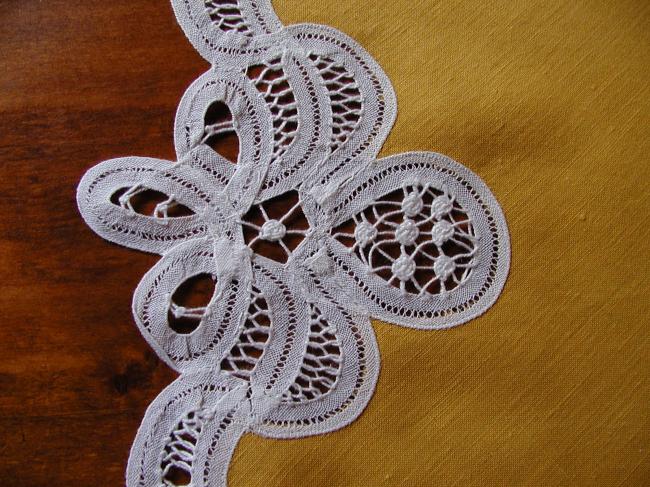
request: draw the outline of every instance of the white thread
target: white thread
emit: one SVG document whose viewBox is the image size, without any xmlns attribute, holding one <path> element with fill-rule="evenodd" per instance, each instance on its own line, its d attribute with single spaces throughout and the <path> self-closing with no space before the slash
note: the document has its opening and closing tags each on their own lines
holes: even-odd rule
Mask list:
<svg viewBox="0 0 650 487">
<path fill-rule="evenodd" d="M 272 241 L 277 241 L 282 239 L 286 234 L 286 228 L 283 223 L 277 220 L 267 220 L 261 228 L 260 233 L 260 238 L 265 240 Z"/>
<path fill-rule="evenodd" d="M 419 230 L 417 225 L 409 218 L 405 218 L 401 224 L 397 228 L 395 232 L 395 237 L 398 242 L 403 245 L 408 246 L 413 245 L 416 241 L 419 235 Z"/>
<path fill-rule="evenodd" d="M 130 156 L 101 163 L 85 173 L 77 192 L 78 207 L 91 229 L 114 243 L 162 255 L 160 261 L 145 275 L 134 294 L 133 311 L 139 330 L 161 358 L 181 376 L 162 392 L 147 411 L 131 451 L 127 473 L 127 487 L 173 486 L 174 473 L 185 473 L 194 487 L 224 487 L 233 450 L 244 431 L 277 438 L 299 437 L 336 430 L 356 419 L 372 396 L 379 369 L 379 357 L 369 316 L 410 327 L 436 329 L 457 325 L 486 312 L 502 290 L 509 268 L 509 242 L 506 224 L 498 204 L 479 176 L 444 156 L 431 153 L 409 153 L 375 160 L 396 116 L 396 100 L 389 80 L 371 56 L 353 40 L 329 27 L 313 25 L 282 26 L 267 0 L 172 0 L 179 23 L 191 42 L 213 66 L 190 86 L 179 104 L 174 133 L 178 163 Z M 215 292 L 202 306 L 182 302 L 180 288 L 190 280 L 208 274 Z M 212 150 L 212 142 L 235 134 L 240 139 L 237 165 Z M 146 215 L 137 202 L 151 190 L 166 196 Z M 195 324 L 191 331 L 173 331 L 171 318 Z"/>
</svg>

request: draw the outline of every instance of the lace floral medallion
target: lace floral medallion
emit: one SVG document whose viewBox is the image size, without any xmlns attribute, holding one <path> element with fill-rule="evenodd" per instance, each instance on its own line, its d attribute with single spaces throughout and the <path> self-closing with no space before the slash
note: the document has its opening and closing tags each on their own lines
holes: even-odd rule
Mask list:
<svg viewBox="0 0 650 487">
<path fill-rule="evenodd" d="M 160 358 L 181 375 L 149 406 L 132 448 L 127 471 L 127 486 L 225 486 L 229 461 L 240 437 L 247 432 L 275 438 L 293 438 L 333 431 L 355 421 L 372 396 L 379 370 L 379 356 L 370 317 L 413 328 L 438 329 L 454 326 L 478 316 L 496 301 L 509 269 L 509 237 L 502 211 L 486 185 L 467 168 L 438 153 L 415 152 L 375 159 L 396 117 L 396 98 L 389 80 L 373 58 L 354 41 L 333 28 L 309 24 L 283 26 L 267 0 L 172 0 L 173 9 L 186 36 L 212 67 L 190 86 L 180 102 L 175 123 L 176 162 L 137 157 L 112 159 L 89 169 L 78 186 L 77 200 L 85 222 L 99 235 L 120 245 L 162 255 L 158 263 L 145 275 L 134 294 L 133 311 L 139 329 Z M 184 300 L 188 287 L 199 281 L 210 288 L 206 302 L 193 304 Z M 143 210 L 142 200 L 153 195 L 156 203 Z M 223 148 L 239 144 L 236 158 Z"/>
</svg>

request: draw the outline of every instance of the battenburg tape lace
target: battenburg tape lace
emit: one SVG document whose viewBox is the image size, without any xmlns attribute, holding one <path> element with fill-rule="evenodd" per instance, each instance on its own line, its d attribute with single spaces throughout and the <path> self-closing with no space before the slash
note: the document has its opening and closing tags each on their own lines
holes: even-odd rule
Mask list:
<svg viewBox="0 0 650 487">
<path fill-rule="evenodd" d="M 358 417 L 372 396 L 379 370 L 379 355 L 369 317 L 414 328 L 439 329 L 457 325 L 480 315 L 497 300 L 509 268 L 509 236 L 501 209 L 486 185 L 472 171 L 438 153 L 414 152 L 375 159 L 396 118 L 396 98 L 388 78 L 371 56 L 352 39 L 331 27 L 309 24 L 283 26 L 267 0 L 172 0 L 177 20 L 194 47 L 212 65 L 184 93 L 175 120 L 176 163 L 138 156 L 107 160 L 90 169 L 80 182 L 77 195 L 79 209 L 88 225 L 99 235 L 120 245 L 162 255 L 159 261 L 142 279 L 133 298 L 133 315 L 142 334 L 162 360 L 181 375 L 150 404 L 133 445 L 127 468 L 127 486 L 225 486 L 229 462 L 240 437 L 247 432 L 273 438 L 295 438 L 337 430 Z M 209 302 L 194 306 L 179 301 L 185 285 L 195 279 L 207 279 L 215 287 Z M 235 162 L 222 155 L 218 142 L 235 137 L 240 149 Z M 136 203 L 147 194 L 157 196 L 155 207 L 144 213 Z"/>
</svg>

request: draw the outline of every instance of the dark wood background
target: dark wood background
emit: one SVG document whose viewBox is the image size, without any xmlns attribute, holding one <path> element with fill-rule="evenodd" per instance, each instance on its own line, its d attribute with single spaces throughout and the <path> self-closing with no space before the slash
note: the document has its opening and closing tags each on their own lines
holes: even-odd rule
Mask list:
<svg viewBox="0 0 650 487">
<path fill-rule="evenodd" d="M 131 0 L 69 2 L 63 0 L 35 1 L 1 0 L 0 5 L 0 205 L 0 305 L 2 349 L 0 364 L 0 477 L 2 485 L 31 486 L 121 486 L 130 445 L 147 405 L 176 375 L 155 356 L 138 333 L 130 312 L 133 289 L 157 257 L 113 245 L 97 237 L 81 220 L 75 204 L 75 187 L 85 170 L 102 160 L 123 155 L 143 155 L 170 159 L 174 157 L 172 131 L 175 108 L 187 85 L 208 67 L 194 51 L 178 27 L 168 3 L 138 1 L 137 10 Z"/>
</svg>

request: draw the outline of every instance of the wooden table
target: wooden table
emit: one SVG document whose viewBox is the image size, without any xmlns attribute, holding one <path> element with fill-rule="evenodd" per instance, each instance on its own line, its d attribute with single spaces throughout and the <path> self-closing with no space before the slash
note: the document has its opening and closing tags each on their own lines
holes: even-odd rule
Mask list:
<svg viewBox="0 0 650 487">
<path fill-rule="evenodd" d="M 156 357 L 139 334 L 131 316 L 131 295 L 140 278 L 156 260 L 155 256 L 122 248 L 100 239 L 82 221 L 75 204 L 76 186 L 84 171 L 101 160 L 124 155 L 144 155 L 169 159 L 174 157 L 172 129 L 176 106 L 187 85 L 208 67 L 179 30 L 169 4 L 147 2 L 87 0 L 83 2 L 18 0 L 0 2 L 0 194 L 2 205 L 0 236 L 0 300 L 3 352 L 0 364 L 0 477 L 4 486 L 122 486 L 129 448 L 147 405 L 176 375 Z"/>
</svg>

